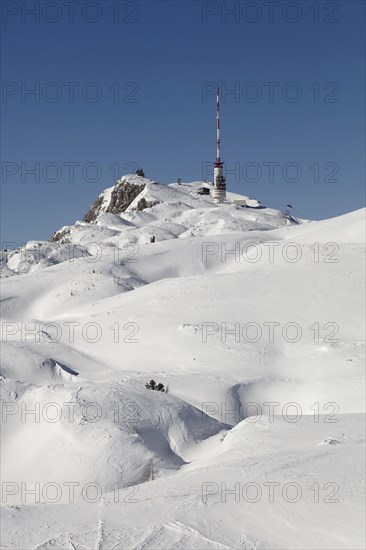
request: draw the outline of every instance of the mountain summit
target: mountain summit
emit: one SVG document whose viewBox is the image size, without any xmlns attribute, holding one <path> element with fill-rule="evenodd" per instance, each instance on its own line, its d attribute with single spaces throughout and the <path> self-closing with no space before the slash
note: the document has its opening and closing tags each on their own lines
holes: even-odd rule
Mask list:
<svg viewBox="0 0 366 550">
<path fill-rule="evenodd" d="M 127 174 L 119 179 L 114 186 L 106 189 L 100 194 L 91 206 L 81 222 L 77 222 L 72 226 L 65 226 L 55 232 L 50 241 L 57 242 L 77 242 L 79 236 L 86 237 L 87 228 L 90 224 L 118 232 L 125 231 L 128 225 L 129 236 L 134 242 L 141 241 L 154 235 L 157 240 L 164 240 L 199 235 L 209 235 L 258 229 L 267 230 L 293 223 L 282 212 L 264 207 L 256 200 L 240 194 L 228 193 L 226 204 L 216 204 L 211 196 L 201 192 L 202 188 L 212 191 L 212 184 L 200 181 L 188 183 L 173 183 L 168 185 L 134 174 Z M 103 238 L 103 232 L 99 231 L 99 238 Z M 247 208 L 237 205 L 246 203 Z"/>
<path fill-rule="evenodd" d="M 156 183 L 144 177 L 135 174 L 131 174 L 122 177 L 116 182 L 114 186 L 103 191 L 98 197 L 84 216 L 83 221 L 88 222 L 96 222 L 100 213 L 108 212 L 107 213 L 119 214 L 125 211 L 133 201 L 143 190 L 148 183 Z"/>
</svg>

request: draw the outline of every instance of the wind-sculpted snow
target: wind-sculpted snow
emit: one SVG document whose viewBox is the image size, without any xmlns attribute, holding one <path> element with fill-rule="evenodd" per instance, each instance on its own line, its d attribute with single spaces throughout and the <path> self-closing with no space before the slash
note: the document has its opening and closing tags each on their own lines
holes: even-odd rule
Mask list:
<svg viewBox="0 0 366 550">
<path fill-rule="evenodd" d="M 252 208 L 238 208 L 232 203 L 239 196 L 228 193 L 228 204 L 215 205 L 210 197 L 196 194 L 203 182 L 165 186 L 147 179 L 142 190 L 120 214 L 107 210 L 114 188 L 105 191 L 94 223 L 80 222 L 61 230 L 58 242 L 30 241 L 21 249 L 3 252 L 1 311 L 2 323 L 1 391 L 2 401 L 2 491 L 4 548 L 41 549 L 151 550 L 172 548 L 213 549 L 361 549 L 364 517 L 362 478 L 364 443 L 364 210 L 320 222 L 292 222 L 279 211 L 261 207 L 252 199 Z M 163 385 L 164 392 L 144 387 L 151 379 Z M 144 198 L 148 206 L 140 211 L 137 204 Z"/>
<path fill-rule="evenodd" d="M 153 464 L 154 477 L 176 469 L 186 463 L 184 459 L 187 449 L 223 430 L 226 426 L 185 402 L 165 393 L 147 391 L 143 384 L 130 379 L 111 383 L 100 383 L 96 386 L 70 372 L 75 378 L 59 378 L 48 385 L 22 384 L 19 388 L 11 379 L 3 380 L 2 389 L 4 437 L 7 441 L 7 453 L 19 458 L 3 464 L 2 477 L 4 483 L 25 476 L 26 484 L 40 484 L 56 483 L 60 485 L 70 482 L 86 484 L 92 480 L 99 484 L 103 493 L 108 493 L 113 484 L 129 485 L 147 481 L 148 467 Z M 10 504 L 22 504 L 21 494 L 8 499 Z M 32 450 L 31 454 L 18 452 L 29 442 Z M 68 501 L 64 494 L 63 503 Z M 43 462 L 41 456 L 48 458 Z M 11 403 L 16 404 L 15 410 Z"/>
<path fill-rule="evenodd" d="M 10 547 L 16 529 L 18 548 L 29 548 L 66 550 L 70 548 L 112 550 L 134 550 L 138 548 L 163 549 L 248 549 L 269 550 L 274 548 L 305 549 L 362 549 L 364 528 L 362 470 L 364 443 L 364 415 L 340 415 L 338 424 L 325 424 L 323 416 L 318 424 L 310 416 L 295 425 L 278 418 L 272 423 L 267 419 L 252 423 L 245 421 L 228 433 L 207 440 L 193 457 L 191 463 L 183 467 L 174 474 L 132 487 L 115 488 L 95 502 L 88 501 L 54 505 L 8 506 L 3 508 L 3 546 Z M 330 436 L 341 441 L 336 445 L 323 445 Z"/>
</svg>

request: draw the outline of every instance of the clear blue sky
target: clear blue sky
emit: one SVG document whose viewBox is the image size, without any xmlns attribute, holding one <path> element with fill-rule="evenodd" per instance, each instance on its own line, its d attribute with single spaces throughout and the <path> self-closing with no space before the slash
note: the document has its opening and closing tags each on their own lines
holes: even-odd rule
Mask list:
<svg viewBox="0 0 366 550">
<path fill-rule="evenodd" d="M 365 164 L 365 2 L 353 0 L 342 1 L 250 2 L 151 1 L 123 2 L 38 2 L 28 1 L 3 2 L 2 23 L 2 204 L 2 241 L 22 242 L 32 239 L 48 239 L 53 231 L 82 217 L 98 194 L 135 165 L 142 166 L 147 176 L 165 183 L 203 179 L 203 164 L 215 160 L 215 101 L 209 83 L 219 83 L 222 94 L 222 154 L 227 170 L 237 170 L 237 174 L 227 174 L 228 189 L 260 199 L 266 205 L 281 209 L 290 201 L 297 216 L 316 220 L 338 215 L 364 206 Z M 37 3 L 39 12 L 30 13 Z M 33 87 L 37 94 L 25 93 Z M 39 176 L 26 171 L 34 168 Z M 227 93 L 236 88 L 237 95 Z"/>
</svg>

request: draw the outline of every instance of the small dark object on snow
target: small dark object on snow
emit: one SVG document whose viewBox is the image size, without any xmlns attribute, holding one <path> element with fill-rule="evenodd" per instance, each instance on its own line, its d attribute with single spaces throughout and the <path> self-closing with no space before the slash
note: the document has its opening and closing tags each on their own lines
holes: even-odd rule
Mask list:
<svg viewBox="0 0 366 550">
<path fill-rule="evenodd" d="M 154 235 L 150 238 L 150 243 L 154 243 L 156 239 Z"/>
<path fill-rule="evenodd" d="M 210 193 L 210 192 L 209 188 L 204 187 L 200 187 L 197 192 L 197 194 L 202 195 L 209 195 Z"/>
<path fill-rule="evenodd" d="M 153 380 L 149 381 L 151 382 L 145 384 L 145 387 L 148 389 L 164 392 L 165 392 L 164 385 L 161 383 L 155 384 L 157 383 Z"/>
<path fill-rule="evenodd" d="M 145 386 L 146 387 L 149 389 L 151 389 L 155 390 L 156 384 L 157 383 L 153 380 L 151 380 L 149 384 L 148 382 Z"/>
<path fill-rule="evenodd" d="M 139 168 L 141 169 L 136 170 L 135 174 L 142 177 L 146 177 L 145 176 L 143 169 Z"/>
</svg>

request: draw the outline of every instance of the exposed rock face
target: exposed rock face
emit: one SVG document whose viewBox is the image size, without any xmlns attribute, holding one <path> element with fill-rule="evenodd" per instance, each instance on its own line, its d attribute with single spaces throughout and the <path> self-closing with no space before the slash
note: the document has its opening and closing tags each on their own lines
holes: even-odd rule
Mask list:
<svg viewBox="0 0 366 550">
<path fill-rule="evenodd" d="M 64 227 L 66 228 L 61 228 L 61 229 L 53 233 L 52 237 L 50 238 L 50 242 L 56 242 L 60 241 L 66 237 L 70 232 L 70 228 L 68 227 Z"/>
<path fill-rule="evenodd" d="M 118 214 L 125 211 L 137 196 L 142 192 L 146 185 L 143 181 L 142 177 L 134 175 L 131 177 L 126 176 L 119 180 L 111 190 L 108 190 L 101 194 L 92 205 L 82 220 L 89 223 L 95 222 L 99 214 L 103 212 Z"/>
<path fill-rule="evenodd" d="M 147 200 L 144 196 L 138 197 L 146 187 L 147 190 L 150 184 L 157 184 L 157 182 L 144 177 L 141 169 L 139 173 L 127 175 L 118 180 L 113 187 L 106 189 L 99 195 L 83 218 L 82 222 L 91 223 L 96 223 L 100 214 L 104 213 L 119 214 L 126 211 L 129 206 L 137 199 L 136 203 L 130 208 L 140 211 L 151 207 L 160 201 L 154 200 Z M 69 236 L 72 231 L 72 226 L 67 226 L 61 228 L 53 234 L 50 240 L 52 242 L 59 242 L 63 243 L 69 241 Z"/>
<path fill-rule="evenodd" d="M 147 208 L 149 208 L 159 203 L 156 201 L 147 201 L 143 196 L 138 202 L 136 208 L 139 211 L 141 211 Z"/>
<path fill-rule="evenodd" d="M 138 195 L 142 192 L 146 185 L 137 185 L 133 183 L 127 183 L 121 183 L 116 185 L 113 190 L 111 196 L 111 200 L 106 210 L 106 212 L 117 214 L 125 211 L 128 207 Z"/>
<path fill-rule="evenodd" d="M 97 217 L 101 210 L 101 207 L 103 203 L 104 199 L 102 195 L 100 195 L 91 206 L 87 213 L 83 216 L 83 221 L 87 222 L 91 222 L 96 220 Z"/>
</svg>

